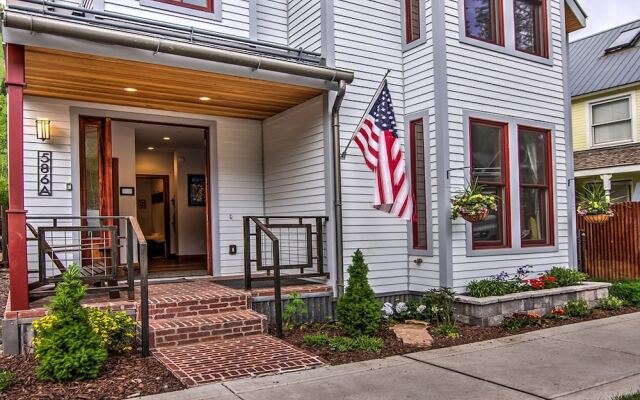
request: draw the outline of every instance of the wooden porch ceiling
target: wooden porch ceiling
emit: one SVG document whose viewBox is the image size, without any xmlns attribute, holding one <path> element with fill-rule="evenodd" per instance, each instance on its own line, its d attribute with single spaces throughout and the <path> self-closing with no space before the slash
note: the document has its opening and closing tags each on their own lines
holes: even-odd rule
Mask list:
<svg viewBox="0 0 640 400">
<path fill-rule="evenodd" d="M 105 57 L 33 47 L 27 47 L 25 53 L 25 75 L 26 83 L 25 94 L 29 95 L 71 100 L 211 115 L 255 119 L 261 120 L 270 117 L 321 94 L 320 89 L 227 75 Z M 137 92 L 126 92 L 124 88 L 136 88 Z M 209 101 L 203 101 L 200 97 L 209 97 Z"/>
</svg>

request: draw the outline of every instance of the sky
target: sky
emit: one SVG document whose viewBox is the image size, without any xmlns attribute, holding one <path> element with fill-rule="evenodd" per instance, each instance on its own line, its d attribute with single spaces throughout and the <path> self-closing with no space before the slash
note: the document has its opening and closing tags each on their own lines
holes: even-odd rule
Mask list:
<svg viewBox="0 0 640 400">
<path fill-rule="evenodd" d="M 579 3 L 588 15 L 587 24 L 586 28 L 570 34 L 571 41 L 632 21 L 640 19 L 640 0 L 579 0 Z"/>
</svg>

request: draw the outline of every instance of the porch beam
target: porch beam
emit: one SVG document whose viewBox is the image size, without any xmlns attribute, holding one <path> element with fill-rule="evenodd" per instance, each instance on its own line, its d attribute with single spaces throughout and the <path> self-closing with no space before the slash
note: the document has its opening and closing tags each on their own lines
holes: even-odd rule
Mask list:
<svg viewBox="0 0 640 400">
<path fill-rule="evenodd" d="M 9 198 L 9 208 L 7 212 L 7 222 L 8 230 L 7 235 L 10 264 L 9 286 L 10 290 L 10 305 L 12 311 L 29 309 L 26 226 L 26 212 L 24 208 L 24 148 L 23 137 L 24 133 L 23 120 L 23 101 L 25 81 L 25 50 L 23 45 L 9 44 L 6 47 L 6 66 L 7 76 L 6 80 L 8 112 L 7 111 L 8 127 L 7 140 L 8 144 Z"/>
</svg>

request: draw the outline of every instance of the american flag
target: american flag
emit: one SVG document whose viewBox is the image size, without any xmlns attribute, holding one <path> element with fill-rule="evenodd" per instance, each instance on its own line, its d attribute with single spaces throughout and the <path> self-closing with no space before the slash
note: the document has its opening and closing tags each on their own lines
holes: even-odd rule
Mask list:
<svg viewBox="0 0 640 400">
<path fill-rule="evenodd" d="M 405 164 L 397 131 L 396 121 L 390 94 L 385 81 L 378 97 L 358 128 L 354 140 L 364 155 L 366 165 L 376 174 L 375 194 L 374 207 L 375 208 L 406 220 L 412 220 L 414 212 L 412 193 L 405 171 Z"/>
</svg>

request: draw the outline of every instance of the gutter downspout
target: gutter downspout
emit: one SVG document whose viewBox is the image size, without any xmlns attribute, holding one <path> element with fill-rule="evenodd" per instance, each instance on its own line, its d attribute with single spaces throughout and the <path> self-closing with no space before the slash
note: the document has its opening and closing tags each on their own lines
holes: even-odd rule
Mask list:
<svg viewBox="0 0 640 400">
<path fill-rule="evenodd" d="M 341 297 L 344 292 L 344 276 L 343 253 L 342 209 L 341 173 L 340 148 L 340 118 L 339 113 L 346 91 L 347 82 L 341 79 L 332 110 L 332 137 L 333 159 L 334 204 L 335 224 L 335 231 L 336 275 L 337 297 Z"/>
</svg>

